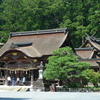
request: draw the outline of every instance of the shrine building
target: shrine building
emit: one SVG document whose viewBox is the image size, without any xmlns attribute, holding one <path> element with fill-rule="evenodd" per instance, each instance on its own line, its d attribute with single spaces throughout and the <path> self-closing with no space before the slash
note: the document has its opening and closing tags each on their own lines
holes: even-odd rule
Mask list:
<svg viewBox="0 0 100 100">
<path fill-rule="evenodd" d="M 46 30 L 22 32 L 11 32 L 9 36 L 9 38 L 7 42 L 0 50 L 0 81 L 1 79 L 0 84 L 5 85 L 7 85 L 7 77 L 10 76 L 11 78 L 15 77 L 15 78 L 19 77 L 20 79 L 21 80 L 24 75 L 26 78 L 26 85 L 33 85 L 33 83 L 39 79 L 43 79 L 42 75 L 43 71 L 40 70 L 45 68 L 45 63 L 47 63 L 47 58 L 52 55 L 52 51 L 56 50 L 57 49 L 62 47 L 69 46 L 74 50 L 70 40 L 69 34 L 66 28 L 62 28 L 64 29 L 52 29 Z M 1 82 L 3 80 L 5 81 Z"/>
<path fill-rule="evenodd" d="M 98 39 L 92 36 L 88 36 L 85 41 L 84 44 L 82 44 L 79 48 L 75 48 L 76 54 L 80 57 L 79 61 L 82 62 L 84 61 L 89 63 L 90 64 L 90 68 L 97 72 L 98 71 L 100 71 L 100 39 Z"/>
</svg>

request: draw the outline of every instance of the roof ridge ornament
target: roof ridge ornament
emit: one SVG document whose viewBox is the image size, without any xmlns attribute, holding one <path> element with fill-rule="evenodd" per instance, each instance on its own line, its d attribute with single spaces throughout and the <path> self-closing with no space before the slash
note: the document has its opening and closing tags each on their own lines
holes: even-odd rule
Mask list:
<svg viewBox="0 0 100 100">
<path fill-rule="evenodd" d="M 93 36 L 97 33 L 95 31 L 91 36 L 86 33 L 85 33 L 87 37 L 86 36 L 86 40 L 91 40 L 95 42 L 95 41 L 98 39 Z"/>
<path fill-rule="evenodd" d="M 11 48 L 16 48 L 26 46 L 30 46 L 34 43 L 30 42 L 26 42 L 24 43 L 12 43 L 10 47 Z"/>
<path fill-rule="evenodd" d="M 14 36 L 23 36 L 30 35 L 43 34 L 47 34 L 48 32 L 48 34 L 52 33 L 50 34 L 55 33 L 61 33 L 62 32 L 67 33 L 67 28 L 62 28 L 58 29 L 51 29 L 43 30 L 31 31 L 17 32 L 11 32 L 10 34 L 10 38 Z"/>
<path fill-rule="evenodd" d="M 93 36 L 97 33 L 95 32 L 91 35 L 91 37 L 95 37 Z"/>
<path fill-rule="evenodd" d="M 96 33 L 95 31 L 91 36 L 86 33 L 84 34 L 88 37 L 86 38 L 90 38 L 91 40 L 92 36 L 93 38 Z"/>
<path fill-rule="evenodd" d="M 93 36 L 97 33 L 95 31 L 90 37 L 86 32 L 85 34 L 87 35 L 86 40 L 91 40 L 96 43 L 99 44 L 100 44 L 100 39 L 99 39 Z"/>
<path fill-rule="evenodd" d="M 18 46 L 14 43 L 12 43 L 10 47 L 11 48 L 18 48 Z"/>
<path fill-rule="evenodd" d="M 64 31 L 64 34 L 67 34 L 68 32 L 67 27 Z"/>
<path fill-rule="evenodd" d="M 87 35 L 86 40 L 90 40 L 91 35 L 90 37 L 87 33 L 85 33 L 86 37 Z"/>
</svg>

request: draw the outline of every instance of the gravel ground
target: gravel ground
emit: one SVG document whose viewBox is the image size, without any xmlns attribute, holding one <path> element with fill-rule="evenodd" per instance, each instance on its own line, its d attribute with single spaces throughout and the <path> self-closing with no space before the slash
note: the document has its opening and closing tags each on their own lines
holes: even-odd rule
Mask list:
<svg viewBox="0 0 100 100">
<path fill-rule="evenodd" d="M 93 93 L 87 93 L 83 92 L 85 93 L 79 92 L 80 93 L 76 92 L 12 92 L 8 91 L 10 92 L 4 91 L 0 91 L 0 100 L 100 100 L 100 93 L 95 93 L 97 92 Z"/>
</svg>

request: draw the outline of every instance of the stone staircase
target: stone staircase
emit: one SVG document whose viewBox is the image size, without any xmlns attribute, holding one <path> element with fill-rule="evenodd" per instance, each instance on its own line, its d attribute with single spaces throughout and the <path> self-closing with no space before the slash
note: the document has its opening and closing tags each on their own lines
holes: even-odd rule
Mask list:
<svg viewBox="0 0 100 100">
<path fill-rule="evenodd" d="M 19 92 L 25 92 L 30 91 L 30 87 L 24 86 L 0 86 L 0 91 L 6 91 Z"/>
<path fill-rule="evenodd" d="M 22 87 L 17 87 L 12 90 L 12 91 L 16 92 L 20 91 Z"/>
<path fill-rule="evenodd" d="M 16 87 L 16 88 L 12 90 L 15 92 L 25 92 L 30 91 L 30 88 L 22 87 Z"/>
<path fill-rule="evenodd" d="M 19 92 L 25 92 L 30 91 L 30 88 L 21 88 Z"/>
<path fill-rule="evenodd" d="M 44 84 L 42 79 L 38 79 L 38 80 L 33 82 L 33 91 L 44 91 Z"/>
</svg>

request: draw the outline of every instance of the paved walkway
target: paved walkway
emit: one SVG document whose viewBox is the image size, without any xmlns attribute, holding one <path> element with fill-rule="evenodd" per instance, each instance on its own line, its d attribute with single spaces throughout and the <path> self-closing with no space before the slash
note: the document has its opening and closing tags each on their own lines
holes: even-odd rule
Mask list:
<svg viewBox="0 0 100 100">
<path fill-rule="evenodd" d="M 38 92 L 40 91 L 34 92 L 33 91 L 27 92 L 16 92 L 5 90 L 0 90 L 0 100 L 100 100 L 100 93 L 98 92 Z M 0 86 L 0 88 L 12 88 L 19 87 L 21 86 Z M 22 87 L 26 87 L 30 88 L 30 86 L 24 86 Z"/>
<path fill-rule="evenodd" d="M 100 100 L 100 93 L 87 93 L 83 92 L 85 93 L 71 92 L 7 92 L 4 91 L 0 92 L 0 100 Z"/>
</svg>

